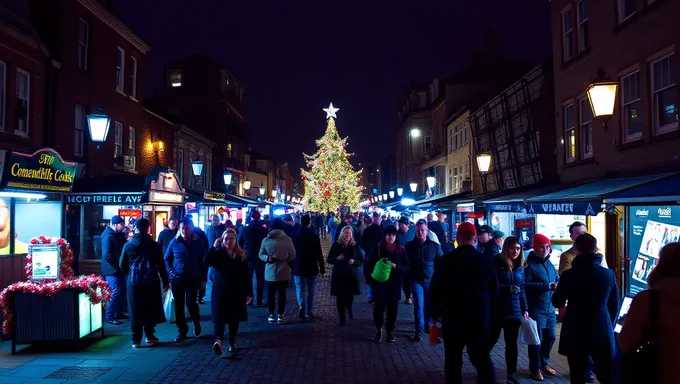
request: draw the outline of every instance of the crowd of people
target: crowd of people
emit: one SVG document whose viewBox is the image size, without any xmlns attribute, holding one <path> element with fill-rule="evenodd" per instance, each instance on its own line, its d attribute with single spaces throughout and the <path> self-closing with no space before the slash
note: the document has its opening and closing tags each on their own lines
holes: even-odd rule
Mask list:
<svg viewBox="0 0 680 384">
<path fill-rule="evenodd" d="M 189 218 L 170 220 L 155 242 L 149 234 L 149 220 L 137 219 L 133 237 L 128 241 L 120 237 L 122 219 L 114 217 L 102 237 L 103 271 L 113 290 L 113 298 L 106 310 L 106 321 L 119 325 L 127 292 L 133 348 L 141 346 L 143 334 L 149 344 L 157 343 L 153 328 L 164 320 L 161 289 L 170 290 L 175 298 L 176 342 L 185 340 L 189 332 L 184 306 L 188 309 L 195 337 L 201 334 L 199 307 L 207 281 L 212 281 L 211 305 L 215 334 L 214 353 L 225 354 L 223 343 L 226 328 L 229 334 L 227 352 L 233 358 L 237 350 L 235 342 L 240 323 L 248 320 L 247 306 L 268 307 L 268 323 L 285 324 L 286 287 L 294 280 L 299 319 L 315 319 L 314 302 L 318 275 L 324 275 L 328 264 L 331 268 L 331 295 L 336 297 L 338 326 L 346 326 L 346 318 L 354 319 L 353 305 L 355 296 L 361 295 L 363 276 L 368 301 L 373 304 L 374 342 L 395 342 L 394 331 L 400 302 L 413 305 L 414 331 L 408 340 L 418 343 L 440 323 L 445 350 L 446 383 L 461 383 L 464 347 L 483 384 L 496 382 L 491 352 L 503 332 L 505 347 L 506 383 L 517 383 L 518 339 L 522 324 L 532 318 L 537 324 L 539 344 L 527 346 L 530 378 L 538 382 L 556 374 L 549 361 L 556 338 L 557 307 L 564 316 L 558 352 L 568 358 L 571 383 L 599 382 L 605 384 L 617 382 L 618 353 L 633 353 L 645 340 L 650 321 L 648 306 L 651 297 L 645 292 L 635 298 L 617 343 L 612 330 L 620 308 L 617 281 L 598 248 L 596 238 L 587 233 L 585 224 L 576 221 L 568 228 L 574 245 L 561 255 L 558 270 L 550 259 L 553 250 L 550 238 L 536 233 L 527 256 L 520 240 L 484 225 L 478 227 L 468 222 L 458 224 L 454 239 L 448 238 L 448 225 L 440 215 L 436 221 L 432 215 L 413 223 L 406 217 L 392 218 L 373 214 L 308 214 L 263 220 L 255 209 L 246 224 L 237 228 L 215 216 L 204 232 Z M 680 243 L 671 243 L 661 250 L 660 262 L 649 279 L 652 288 L 673 292 L 679 275 Z M 659 308 L 673 313 L 677 296 L 662 294 Z M 663 357 L 661 375 L 679 381 L 678 374 L 667 366 L 671 361 Z M 325 258 L 319 240 L 331 234 L 332 244 Z M 660 325 L 662 332 L 678 332 L 663 318 Z M 665 344 L 670 357 L 679 354 Z"/>
</svg>

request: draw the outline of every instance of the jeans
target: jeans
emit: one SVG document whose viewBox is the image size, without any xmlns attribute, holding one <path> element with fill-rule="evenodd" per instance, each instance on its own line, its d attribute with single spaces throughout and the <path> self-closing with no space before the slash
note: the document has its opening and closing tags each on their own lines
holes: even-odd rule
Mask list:
<svg viewBox="0 0 680 384">
<path fill-rule="evenodd" d="M 222 341 L 224 339 L 225 325 L 224 321 L 217 321 L 219 322 L 214 322 L 214 326 L 215 338 Z M 229 326 L 229 343 L 234 345 L 236 338 L 239 327 L 238 321 L 233 323 L 229 323 L 228 328 Z"/>
<path fill-rule="evenodd" d="M 367 299 L 369 302 L 373 302 L 374 301 L 372 291 L 372 287 L 367 285 L 366 287 Z"/>
<path fill-rule="evenodd" d="M 430 328 L 431 324 L 430 313 L 430 304 L 429 293 L 430 283 L 428 282 L 420 283 L 422 282 L 411 281 L 411 287 L 413 298 L 415 325 L 416 334 L 422 335 L 425 328 Z"/>
<path fill-rule="evenodd" d="M 294 280 L 296 289 L 296 294 L 298 305 L 302 308 L 308 313 L 313 312 L 315 294 L 316 292 L 316 284 L 317 276 L 294 276 Z"/>
<path fill-rule="evenodd" d="M 550 354 L 554 343 L 556 339 L 556 329 L 551 327 L 538 330 L 541 341 L 541 345 L 528 345 L 529 365 L 530 371 L 537 371 L 550 364 Z"/>
<path fill-rule="evenodd" d="M 504 336 L 506 366 L 508 375 L 515 374 L 517 370 L 518 352 L 518 345 L 517 345 L 520 326 L 520 319 L 497 319 L 491 324 L 490 343 L 490 350 L 493 349 L 499 338 L 501 330 L 503 330 Z"/>
<path fill-rule="evenodd" d="M 613 383 L 614 373 L 614 359 L 610 356 L 592 356 L 592 361 L 591 357 L 583 355 L 572 355 L 567 356 L 570 373 L 570 383 L 575 384 L 585 384 L 585 375 L 587 372 L 587 366 L 589 361 L 593 362 L 594 370 L 597 376 L 598 382 L 602 384 L 609 384 Z"/>
<path fill-rule="evenodd" d="M 478 378 L 478 383 L 490 384 L 495 382 L 495 373 L 488 347 L 489 334 L 454 328 L 461 325 L 454 325 L 452 330 L 447 331 L 445 322 L 442 331 L 445 353 L 445 382 L 448 384 L 462 384 L 463 349 L 466 347 L 470 361 L 477 370 Z"/>
<path fill-rule="evenodd" d="M 394 331 L 398 308 L 398 301 L 388 300 L 379 300 L 375 302 L 373 310 L 373 315 L 374 323 L 377 329 L 381 329 L 384 323 L 383 315 L 386 311 L 386 319 L 385 328 L 387 332 L 391 333 Z"/>
<path fill-rule="evenodd" d="M 153 338 L 155 334 L 155 328 L 152 326 L 131 326 L 132 334 L 132 344 L 141 344 L 142 340 L 142 334 L 144 333 L 147 338 Z"/>
<path fill-rule="evenodd" d="M 256 279 L 256 293 L 257 291 L 256 302 L 258 304 L 263 304 L 264 288 L 265 284 L 264 275 L 265 266 L 264 262 L 257 260 L 252 260 L 248 262 L 249 274 L 251 281 L 251 286 L 252 284 L 253 273 Z"/>
<path fill-rule="evenodd" d="M 196 281 L 189 281 L 173 279 L 171 285 L 173 295 L 175 302 L 175 308 L 176 324 L 179 331 L 180 335 L 185 336 L 188 334 L 188 327 L 184 309 L 185 305 L 189 311 L 193 323 L 196 324 L 200 322 L 200 313 L 197 299 L 200 286 L 200 282 Z"/>
<path fill-rule="evenodd" d="M 275 308 L 278 309 L 278 314 L 283 315 L 285 310 L 286 296 L 286 289 L 289 281 L 280 281 L 278 282 L 268 282 L 268 293 L 267 302 L 270 315 L 271 314 L 275 314 Z M 276 295 L 278 291 L 278 308 L 275 307 L 276 301 Z"/>
<path fill-rule="evenodd" d="M 111 299 L 106 308 L 106 320 L 111 321 L 122 315 L 123 315 L 126 298 L 126 278 L 122 273 L 119 275 L 105 276 L 105 281 L 109 284 L 111 291 Z"/>
</svg>

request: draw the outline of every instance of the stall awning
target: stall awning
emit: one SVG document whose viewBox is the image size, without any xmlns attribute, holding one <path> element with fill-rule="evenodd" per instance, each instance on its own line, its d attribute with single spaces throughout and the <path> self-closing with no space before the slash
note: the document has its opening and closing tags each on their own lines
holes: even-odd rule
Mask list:
<svg viewBox="0 0 680 384">
<path fill-rule="evenodd" d="M 609 194 L 604 199 L 604 203 L 611 204 L 660 203 L 675 203 L 680 202 L 680 174 L 676 174 L 672 176 L 659 179 L 624 190 Z"/>
<path fill-rule="evenodd" d="M 265 201 L 258 201 L 245 196 L 241 196 L 227 193 L 225 199 L 225 200 L 241 204 L 245 207 L 257 207 L 263 205 L 270 205 L 270 203 Z"/>
<path fill-rule="evenodd" d="M 556 192 L 561 190 L 579 185 L 580 184 L 573 184 L 571 185 L 544 185 L 525 188 L 501 195 L 490 197 L 482 201 L 486 206 L 488 210 L 496 212 L 523 212 L 525 208 L 525 202 L 530 198 Z"/>
<path fill-rule="evenodd" d="M 449 195 L 441 196 L 437 196 L 426 199 L 416 202 L 415 207 L 419 209 L 427 209 L 431 208 L 436 209 L 453 209 L 459 201 L 468 200 L 471 195 L 471 191 L 467 191 L 461 193 Z"/>
</svg>

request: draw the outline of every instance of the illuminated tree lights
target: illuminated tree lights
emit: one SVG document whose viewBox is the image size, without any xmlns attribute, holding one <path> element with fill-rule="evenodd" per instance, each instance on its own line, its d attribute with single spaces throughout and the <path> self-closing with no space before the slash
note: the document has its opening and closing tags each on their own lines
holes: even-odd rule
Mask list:
<svg viewBox="0 0 680 384">
<path fill-rule="evenodd" d="M 316 140 L 317 152 L 311 156 L 303 153 L 308 170 L 301 170 L 303 180 L 305 184 L 305 194 L 304 199 L 308 210 L 326 212 L 336 211 L 341 206 L 348 207 L 352 210 L 358 210 L 360 206 L 360 197 L 362 189 L 360 185 L 360 175 L 363 170 L 355 171 L 349 161 L 351 154 L 346 151 L 347 138 L 341 139 L 335 125 L 336 112 L 340 110 L 331 106 L 323 110 L 327 113 L 327 128 L 325 134 L 320 139 Z"/>
</svg>

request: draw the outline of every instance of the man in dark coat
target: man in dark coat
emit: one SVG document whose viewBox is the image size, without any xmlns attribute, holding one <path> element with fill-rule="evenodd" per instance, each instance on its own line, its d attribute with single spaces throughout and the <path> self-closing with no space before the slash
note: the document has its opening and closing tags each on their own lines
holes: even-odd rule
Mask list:
<svg viewBox="0 0 680 384">
<path fill-rule="evenodd" d="M 211 216 L 211 225 L 206 228 L 205 233 L 206 234 L 209 246 L 213 247 L 212 246 L 216 240 L 221 238 L 226 228 L 220 221 L 219 215 L 215 214 Z M 199 290 L 199 303 L 202 302 L 205 295 L 205 289 Z M 208 272 L 208 281 L 212 281 L 212 267 L 209 267 Z"/>
<path fill-rule="evenodd" d="M 110 226 L 105 228 L 102 234 L 101 239 L 102 260 L 101 261 L 102 274 L 105 278 L 112 292 L 111 299 L 106 308 L 105 321 L 114 325 L 119 325 L 123 323 L 118 319 L 126 319 L 129 317 L 124 315 L 124 310 L 126 298 L 126 289 L 125 276 L 119 265 L 120 258 L 126 239 L 124 232 L 125 226 L 125 221 L 118 215 L 112 217 Z"/>
<path fill-rule="evenodd" d="M 409 220 L 407 216 L 402 216 L 398 221 L 397 241 L 404 247 L 411 241 L 415 238 L 415 228 L 409 228 Z M 402 287 L 405 297 L 405 304 L 412 304 L 411 283 L 408 273 L 403 273 L 403 278 Z"/>
<path fill-rule="evenodd" d="M 616 349 L 613 329 L 618 313 L 618 288 L 614 272 L 601 266 L 601 256 L 597 252 L 597 241 L 591 234 L 581 234 L 573 244 L 578 255 L 573 259 L 572 268 L 563 272 L 558 286 L 552 297 L 552 304 L 558 308 L 562 307 L 569 301 L 562 328 L 559 349 L 559 353 L 568 357 L 571 383 L 583 382 L 586 376 L 588 356 L 592 356 L 598 381 L 604 384 L 612 383 L 614 372 L 614 357 Z"/>
<path fill-rule="evenodd" d="M 119 262 L 120 268 L 127 277 L 127 290 L 132 336 L 132 348 L 140 348 L 142 340 L 142 333 L 146 335 L 146 344 L 156 344 L 160 341 L 155 335 L 155 326 L 166 321 L 162 304 L 162 296 L 159 284 L 162 280 L 164 290 L 169 290 L 169 281 L 160 246 L 148 233 L 150 226 L 149 219 L 141 218 L 135 222 L 134 237 L 124 245 Z"/>
<path fill-rule="evenodd" d="M 421 218 L 416 224 L 416 238 L 406 245 L 406 252 L 411 267 L 408 274 L 410 279 L 414 305 L 415 331 L 414 336 L 410 337 L 411 341 L 418 342 L 422 340 L 423 332 L 429 333 L 431 324 L 430 311 L 430 283 L 437 265 L 443 253 L 440 245 L 429 239 L 428 234 L 429 231 L 427 222 Z"/>
<path fill-rule="evenodd" d="M 439 243 L 442 244 L 446 242 L 446 234 L 444 228 L 438 220 L 434 220 L 434 215 L 431 213 L 427 215 L 428 229 L 436 234 L 438 239 Z"/>
<path fill-rule="evenodd" d="M 292 239 L 296 250 L 296 257 L 293 262 L 293 273 L 296 290 L 297 299 L 299 307 L 298 315 L 300 319 L 313 318 L 314 301 L 316 289 L 316 279 L 318 274 L 325 275 L 325 263 L 319 237 L 310 226 L 311 220 L 308 215 L 303 215 L 301 219 L 301 228 L 298 234 Z"/>
<path fill-rule="evenodd" d="M 483 252 L 484 256 L 490 259 L 494 259 L 497 255 L 501 253 L 503 243 L 505 235 L 504 232 L 497 230 L 492 233 L 492 238 L 486 244 L 482 252 Z"/>
<path fill-rule="evenodd" d="M 372 223 L 364 229 L 362 234 L 360 244 L 365 254 L 369 256 L 382 240 L 384 228 L 380 225 L 381 221 L 380 215 L 375 211 L 372 216 Z M 367 298 L 369 302 L 373 302 L 372 288 L 368 285 L 366 289 L 367 293 Z M 368 263 L 364 263 L 363 271 L 365 276 L 367 276 L 373 271 L 369 271 L 368 267 L 369 267 Z"/>
<path fill-rule="evenodd" d="M 498 281 L 492 262 L 475 249 L 476 237 L 476 230 L 473 224 L 465 222 L 458 227 L 456 238 L 459 247 L 442 258 L 431 281 L 430 294 L 431 310 L 430 314 L 433 320 L 441 319 L 445 351 L 445 374 L 447 383 L 462 383 L 463 350 L 466 346 L 470 360 L 477 370 L 479 383 L 495 383 L 495 374 L 493 364 L 490 357 L 489 342 L 491 321 L 495 316 L 498 294 Z"/>
<path fill-rule="evenodd" d="M 168 221 L 167 226 L 160 232 L 158 236 L 157 241 L 161 247 L 163 254 L 164 254 L 171 240 L 176 236 L 177 232 L 178 221 L 177 217 L 171 217 Z"/>
<path fill-rule="evenodd" d="M 181 342 L 187 338 L 188 330 L 184 306 L 188 309 L 194 324 L 194 334 L 197 338 L 201 333 L 200 312 L 197 300 L 199 289 L 205 286 L 207 279 L 207 270 L 203 264 L 203 259 L 207 252 L 204 242 L 193 233 L 194 226 L 190 219 L 186 218 L 179 223 L 179 235 L 171 241 L 164 256 L 166 268 L 171 281 L 171 287 L 175 303 L 176 323 L 179 333 L 174 341 Z"/>
<path fill-rule="evenodd" d="M 268 231 L 264 223 L 261 219 L 260 212 L 256 210 L 252 212 L 250 224 L 243 228 L 238 237 L 239 244 L 246 253 L 248 258 L 249 275 L 251 282 L 254 273 L 256 280 L 256 306 L 264 306 L 263 300 L 264 288 L 264 277 L 265 263 L 259 259 L 259 253 L 262 241 L 267 237 Z"/>
</svg>

